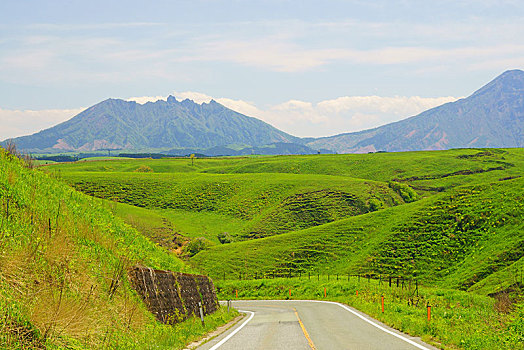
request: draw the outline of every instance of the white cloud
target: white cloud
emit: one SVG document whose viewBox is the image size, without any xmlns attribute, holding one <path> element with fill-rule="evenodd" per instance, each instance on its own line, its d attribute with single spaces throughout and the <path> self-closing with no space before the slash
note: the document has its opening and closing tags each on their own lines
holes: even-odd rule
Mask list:
<svg viewBox="0 0 524 350">
<path fill-rule="evenodd" d="M 75 109 L 59 109 L 37 110 L 15 110 L 1 109 L 0 107 L 0 125 L 3 125 L 0 129 L 0 140 L 31 134 L 50 127 L 67 120 L 84 110 L 83 108 Z"/>
<path fill-rule="evenodd" d="M 188 91 L 171 93 L 180 101 L 187 98 L 197 103 L 207 103 L 212 99 L 227 107 L 245 115 L 258 118 L 284 131 L 297 136 L 308 137 L 315 137 L 326 136 L 341 133 L 358 131 L 375 127 L 407 118 L 434 107 L 457 100 L 457 98 L 452 96 L 431 98 L 415 96 L 408 97 L 404 96 L 387 97 L 375 96 L 345 96 L 315 103 L 297 100 L 290 100 L 279 104 L 261 107 L 252 102 L 227 98 L 215 98 L 203 93 Z M 128 99 L 141 103 L 152 102 L 159 100 L 166 100 L 167 96 L 146 97 L 136 97 Z"/>
<path fill-rule="evenodd" d="M 407 97 L 403 96 L 388 97 L 374 96 L 345 96 L 313 103 L 308 101 L 290 100 L 279 104 L 260 107 L 253 102 L 228 98 L 216 98 L 203 93 L 190 91 L 172 93 L 179 101 L 190 99 L 197 103 L 207 103 L 212 99 L 231 109 L 248 116 L 258 118 L 282 130 L 294 135 L 304 137 L 317 137 L 362 130 L 375 127 L 407 118 L 428 109 L 458 99 L 450 96 L 446 97 L 427 98 L 416 96 Z M 0 109 L 0 140 L 34 133 L 67 120 L 81 112 L 83 108 L 77 109 L 19 110 Z M 126 99 L 142 104 L 159 100 L 166 100 L 167 96 L 143 96 Z"/>
</svg>

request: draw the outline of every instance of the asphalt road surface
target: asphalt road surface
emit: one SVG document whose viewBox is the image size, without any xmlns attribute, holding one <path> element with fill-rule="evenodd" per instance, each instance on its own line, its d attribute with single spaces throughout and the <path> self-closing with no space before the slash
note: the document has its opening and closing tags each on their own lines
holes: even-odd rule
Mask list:
<svg viewBox="0 0 524 350">
<path fill-rule="evenodd" d="M 257 300 L 255 301 L 232 301 L 233 307 L 242 312 L 247 313 L 245 317 L 232 328 L 198 348 L 200 350 L 262 349 L 266 350 L 279 349 L 293 350 L 298 349 L 308 350 L 315 349 L 319 350 L 324 349 L 328 350 L 345 349 L 365 350 L 372 349 L 397 350 L 438 349 L 424 343 L 419 339 L 404 334 L 387 326 L 348 306 L 332 302 L 310 301 L 274 300 L 273 301 Z"/>
</svg>

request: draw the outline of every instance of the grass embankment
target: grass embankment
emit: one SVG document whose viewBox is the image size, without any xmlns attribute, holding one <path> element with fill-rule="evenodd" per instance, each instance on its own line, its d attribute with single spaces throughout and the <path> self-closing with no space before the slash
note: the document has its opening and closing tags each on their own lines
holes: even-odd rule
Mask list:
<svg viewBox="0 0 524 350">
<path fill-rule="evenodd" d="M 418 291 L 413 281 L 396 284 L 394 279 L 390 288 L 387 280 L 377 281 L 354 277 L 340 276 L 337 282 L 334 275 L 329 282 L 324 275 L 317 282 L 317 275 L 312 275 L 310 280 L 305 274 L 302 278 L 284 278 L 236 281 L 230 280 L 216 282 L 220 299 L 236 299 L 236 292 L 239 299 L 306 299 L 338 301 L 354 307 L 395 328 L 412 335 L 421 337 L 425 341 L 445 349 L 463 348 L 468 349 L 524 349 L 524 304 L 517 305 L 514 312 L 509 312 L 510 302 L 503 297 L 498 299 L 456 290 L 418 286 Z M 431 318 L 428 322 L 427 305 L 431 306 Z M 384 314 L 381 309 L 381 299 L 384 295 Z M 291 289 L 291 298 L 288 296 Z"/>
<path fill-rule="evenodd" d="M 99 200 L 80 193 L 40 172 L 24 168 L 19 160 L 0 149 L 0 320 L 0 348 L 110 348 L 114 349 L 145 348 L 154 345 L 179 348 L 232 317 L 221 311 L 207 318 L 207 329 L 191 320 L 174 327 L 159 324 L 147 310 L 128 282 L 126 271 L 128 267 L 138 263 L 157 268 L 179 271 L 193 271 L 180 260 L 152 243 L 113 215 Z"/>
</svg>

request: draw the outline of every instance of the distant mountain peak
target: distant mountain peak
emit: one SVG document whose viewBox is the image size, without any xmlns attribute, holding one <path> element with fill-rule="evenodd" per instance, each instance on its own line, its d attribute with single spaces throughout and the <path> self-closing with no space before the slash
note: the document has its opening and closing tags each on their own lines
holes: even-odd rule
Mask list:
<svg viewBox="0 0 524 350">
<path fill-rule="evenodd" d="M 409 118 L 369 130 L 332 136 L 318 139 L 307 143 L 311 148 L 324 148 L 343 153 L 355 153 L 372 152 L 380 150 L 387 151 L 400 151 L 433 150 L 467 147 L 524 147 L 524 71 L 517 69 L 506 71 L 468 97 L 436 107 Z"/>
<path fill-rule="evenodd" d="M 519 69 L 505 71 L 490 82 L 472 94 L 472 97 L 482 95 L 488 93 L 505 92 L 509 92 L 520 91 L 524 90 L 524 71 Z"/>
<path fill-rule="evenodd" d="M 256 147 L 280 142 L 289 143 L 301 143 L 300 139 L 277 129 L 261 120 L 243 115 L 224 106 L 213 100 L 208 103 L 198 104 L 188 98 L 181 101 L 170 95 L 167 99 L 143 104 L 119 99 L 108 99 L 92 106 L 69 120 L 38 133 L 13 139 L 19 148 L 28 152 L 69 151 L 92 151 L 103 148 L 135 150 L 158 150 L 178 148 L 192 148 L 203 149 L 231 144 L 244 144 Z"/>
</svg>

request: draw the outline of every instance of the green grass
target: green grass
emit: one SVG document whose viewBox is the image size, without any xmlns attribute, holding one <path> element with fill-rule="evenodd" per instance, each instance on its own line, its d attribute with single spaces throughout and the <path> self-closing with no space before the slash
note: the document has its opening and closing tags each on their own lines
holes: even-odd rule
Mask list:
<svg viewBox="0 0 524 350">
<path fill-rule="evenodd" d="M 458 188 L 450 192 L 415 202 L 337 221 L 332 223 L 268 238 L 212 247 L 194 257 L 193 262 L 209 274 L 220 277 L 225 273 L 267 274 L 306 271 L 330 271 L 334 273 L 357 273 L 412 276 L 420 280 L 462 289 L 470 288 L 492 274 L 516 264 L 522 257 L 524 240 L 524 202 L 523 197 L 524 177 L 490 184 Z"/>
<path fill-rule="evenodd" d="M 182 225 L 190 235 L 209 236 L 203 227 L 213 227 L 213 233 L 223 229 L 215 225 L 226 217 L 226 222 L 233 223 L 226 228 L 239 230 L 231 233 L 242 238 L 256 238 L 278 234 L 302 228 L 315 226 L 347 217 L 403 203 L 402 197 L 385 183 L 367 180 L 321 175 L 276 174 L 270 177 L 265 174 L 194 174 L 182 173 L 172 174 L 158 173 L 116 172 L 112 173 L 62 172 L 61 176 L 69 183 L 82 192 L 102 198 L 150 209 L 167 209 L 180 214 L 183 210 L 190 217 L 195 213 L 206 214 L 197 216 L 199 220 L 192 223 L 186 219 Z"/>
<path fill-rule="evenodd" d="M 195 271 L 173 255 L 150 241 L 112 214 L 108 204 L 100 200 L 83 194 L 39 171 L 24 168 L 19 160 L 0 149 L 0 320 L 0 348 L 79 348 L 144 349 L 153 343 L 181 349 L 186 342 L 204 334 L 209 329 L 234 317 L 223 312 L 208 317 L 208 328 L 195 327 L 196 320 L 190 320 L 174 329 L 158 323 L 148 311 L 127 280 L 126 269 L 138 263 L 155 268 L 189 272 Z"/>
<path fill-rule="evenodd" d="M 166 209 L 162 210 L 154 210 L 168 219 L 174 226 L 180 232 L 191 238 L 203 237 L 215 243 L 219 243 L 217 236 L 219 234 L 225 232 L 229 233 L 240 232 L 246 224 L 246 221 L 230 216 L 216 214 L 205 211 L 195 212 L 180 210 L 173 210 Z"/>
</svg>

